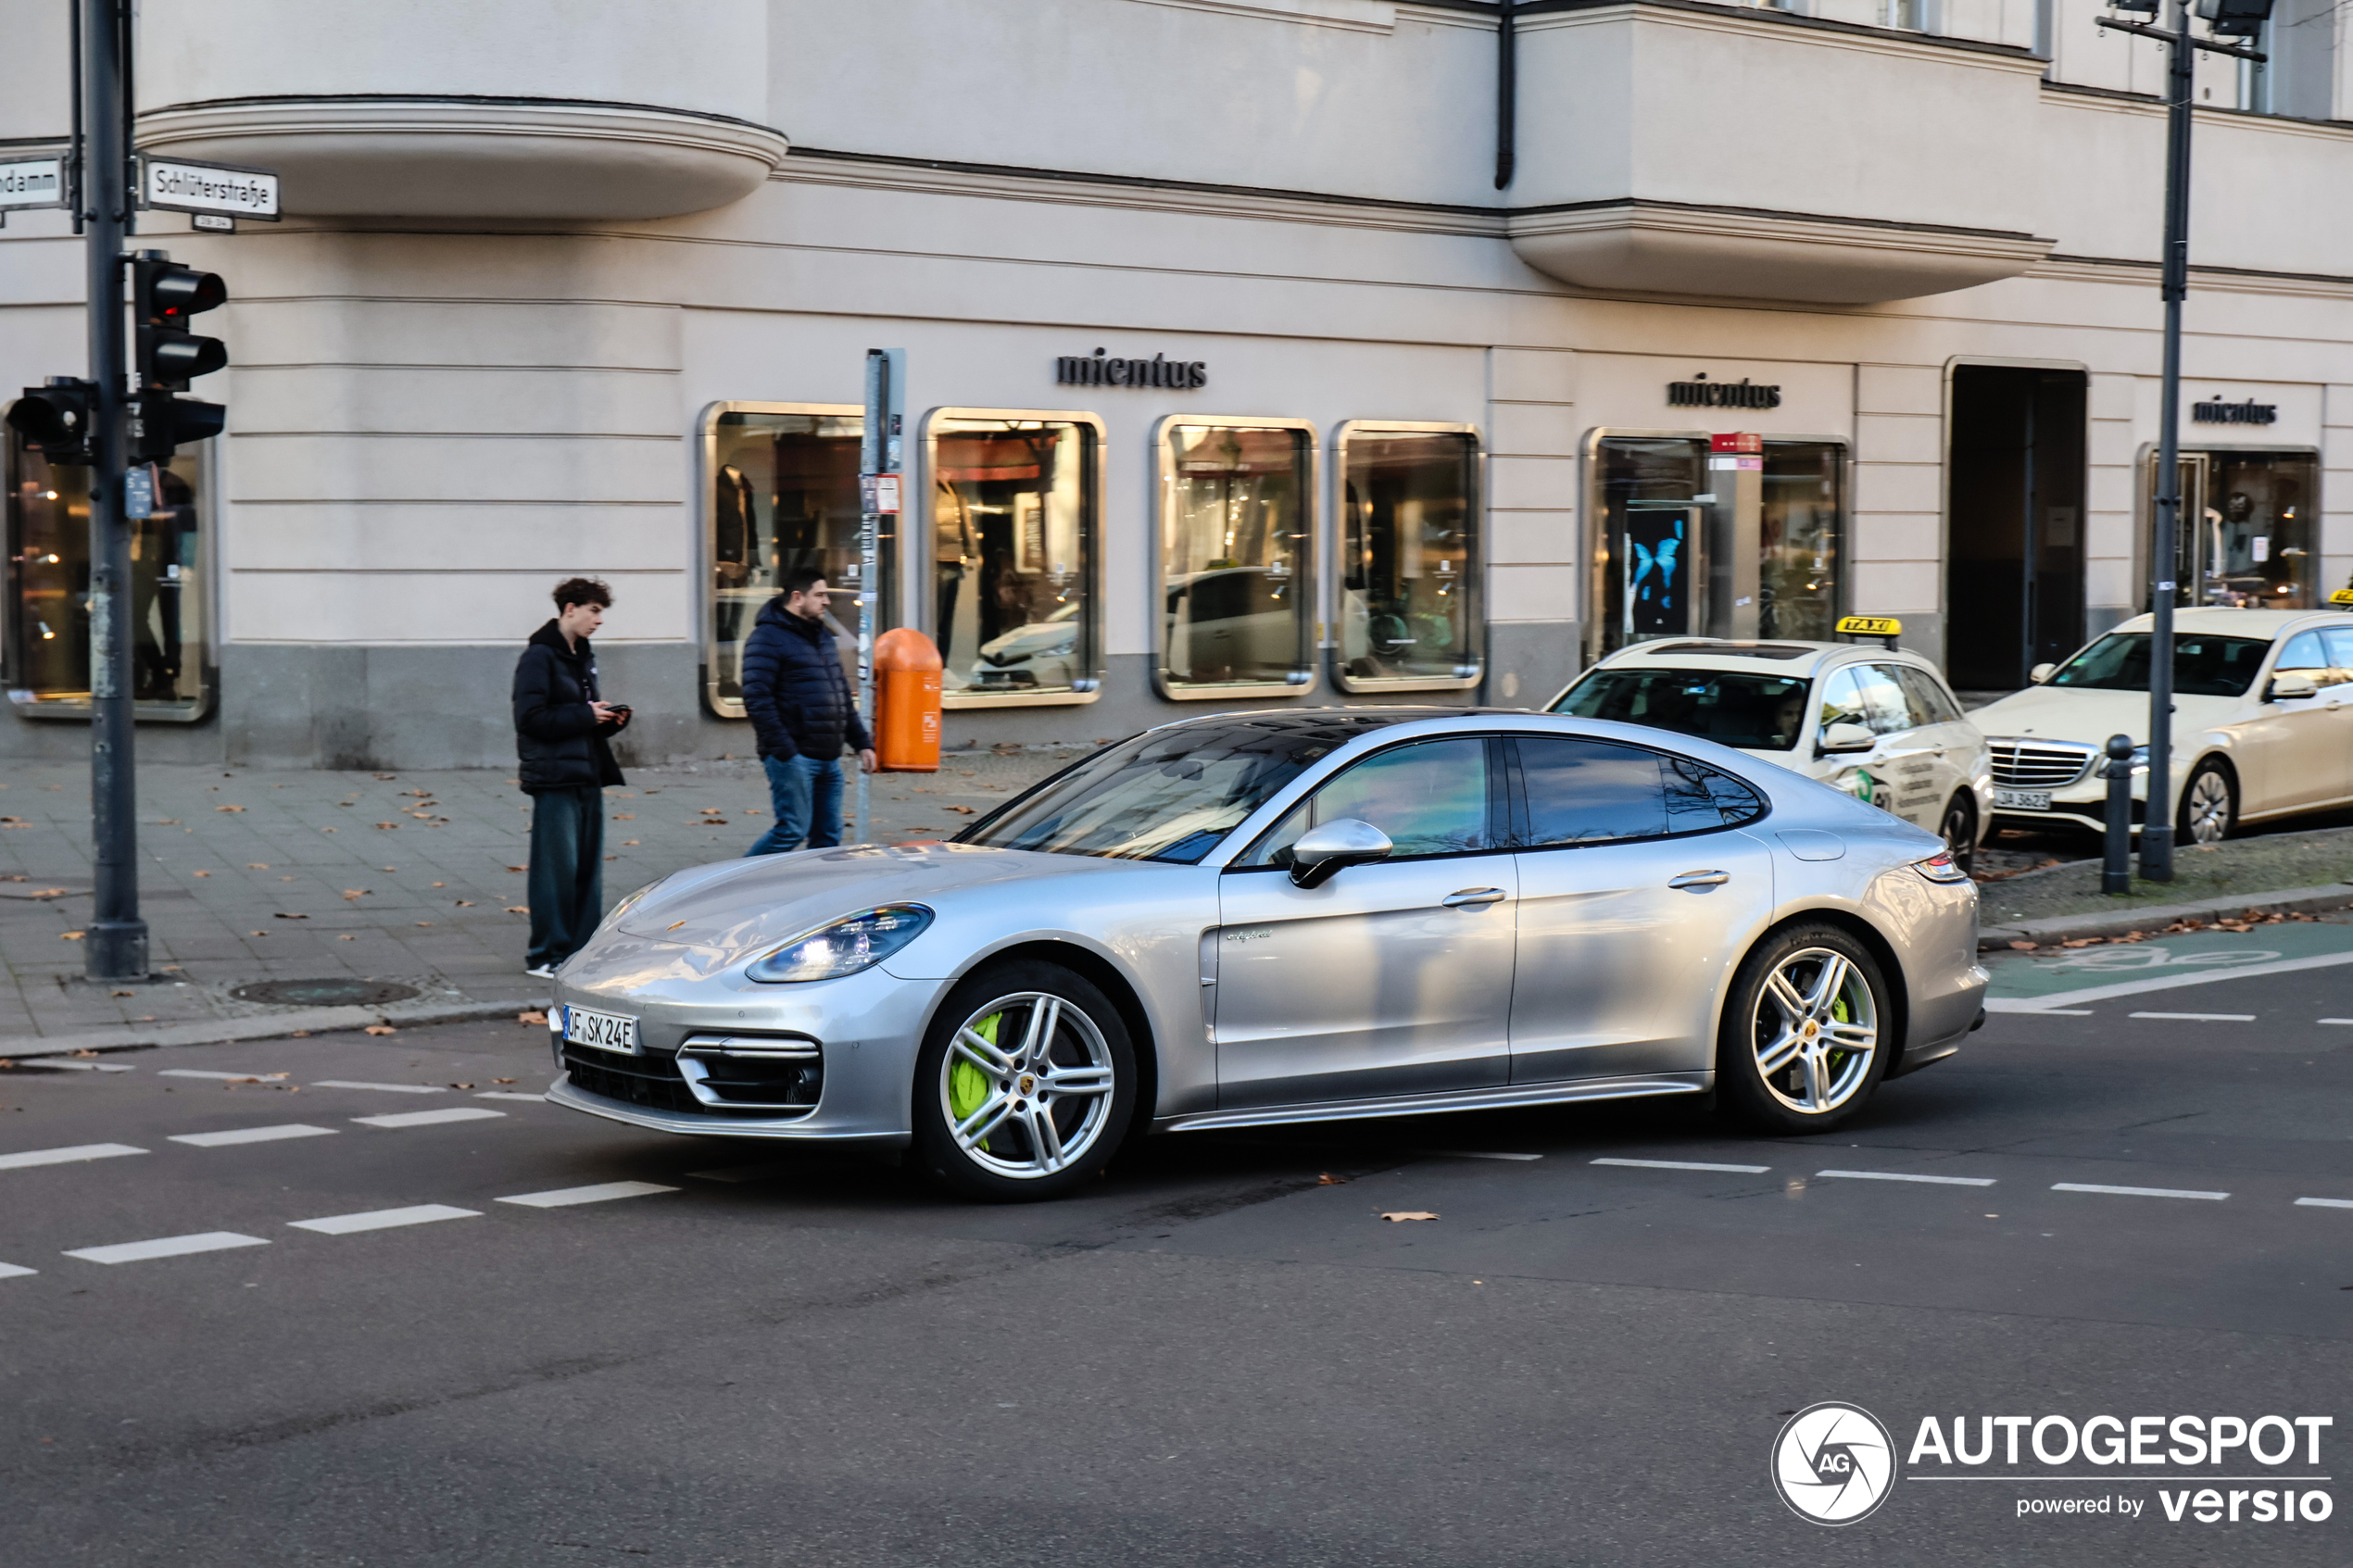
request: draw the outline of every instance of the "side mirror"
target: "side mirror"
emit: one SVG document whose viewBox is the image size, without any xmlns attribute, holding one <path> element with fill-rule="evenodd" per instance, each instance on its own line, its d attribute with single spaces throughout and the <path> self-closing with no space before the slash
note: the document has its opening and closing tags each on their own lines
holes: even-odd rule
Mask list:
<svg viewBox="0 0 2353 1568">
<path fill-rule="evenodd" d="M 2274 675 L 2266 696 L 2267 701 L 2309 697 L 2317 694 L 2319 687 L 2311 676 L 2299 672 L 2284 672 Z"/>
<path fill-rule="evenodd" d="M 1817 755 L 1869 751 L 1878 743 L 1875 734 L 1865 726 L 1843 722 L 1833 722 L 1823 727 L 1818 743 Z"/>
<path fill-rule="evenodd" d="M 1302 889 L 1318 886 L 1347 866 L 1368 863 L 1387 858 L 1393 850 L 1392 841 L 1375 826 L 1359 819 L 1341 819 L 1312 828 L 1292 845 L 1290 880 Z"/>
<path fill-rule="evenodd" d="M 2030 671 L 2030 683 L 2035 684 L 2045 684 L 2056 671 L 2057 667 L 2055 663 L 2045 662 L 2034 665 Z"/>
</svg>

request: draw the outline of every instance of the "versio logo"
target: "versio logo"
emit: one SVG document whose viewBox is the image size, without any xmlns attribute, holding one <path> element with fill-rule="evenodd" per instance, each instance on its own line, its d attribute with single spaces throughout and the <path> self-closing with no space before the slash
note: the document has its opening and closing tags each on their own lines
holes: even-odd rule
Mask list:
<svg viewBox="0 0 2353 1568">
<path fill-rule="evenodd" d="M 1884 1499 L 1894 1479 L 1894 1446 L 1887 1429 L 1870 1413 L 1856 1406 L 1833 1401 L 1816 1404 L 1793 1414 L 1776 1437 L 1772 1452 L 1772 1478 L 1781 1499 L 1795 1513 L 1814 1523 L 1833 1526 L 1850 1524 L 1871 1514 Z"/>
</svg>

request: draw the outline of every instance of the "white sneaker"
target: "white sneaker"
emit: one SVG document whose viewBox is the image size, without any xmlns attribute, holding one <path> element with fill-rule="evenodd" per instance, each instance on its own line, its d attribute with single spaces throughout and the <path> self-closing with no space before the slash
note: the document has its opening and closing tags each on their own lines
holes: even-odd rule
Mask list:
<svg viewBox="0 0 2353 1568">
<path fill-rule="evenodd" d="M 528 967 L 523 972 L 526 976 L 547 979 L 553 978 L 555 972 L 552 965 L 543 964 Z"/>
</svg>

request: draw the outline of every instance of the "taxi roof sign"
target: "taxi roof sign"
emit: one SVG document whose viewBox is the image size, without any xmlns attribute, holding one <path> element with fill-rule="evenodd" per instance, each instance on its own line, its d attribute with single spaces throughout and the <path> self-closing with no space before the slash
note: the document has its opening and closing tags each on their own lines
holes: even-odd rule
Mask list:
<svg viewBox="0 0 2353 1568">
<path fill-rule="evenodd" d="M 1891 648 L 1894 647 L 1903 629 L 1900 620 L 1891 617 L 1850 615 L 1840 619 L 1834 627 L 1835 634 L 1844 637 L 1869 637 L 1881 639 Z"/>
<path fill-rule="evenodd" d="M 2330 596 L 2329 601 L 2332 605 L 2342 607 L 2353 608 L 2353 587 L 2334 591 Z"/>
</svg>

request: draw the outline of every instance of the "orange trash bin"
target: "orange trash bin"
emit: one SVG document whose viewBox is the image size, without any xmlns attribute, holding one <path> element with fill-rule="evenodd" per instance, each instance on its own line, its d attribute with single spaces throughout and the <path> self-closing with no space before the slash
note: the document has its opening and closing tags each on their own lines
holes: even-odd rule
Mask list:
<svg viewBox="0 0 2353 1568">
<path fill-rule="evenodd" d="M 936 771 L 940 768 L 942 657 L 927 635 L 908 627 L 886 631 L 875 642 L 878 771 Z"/>
</svg>

